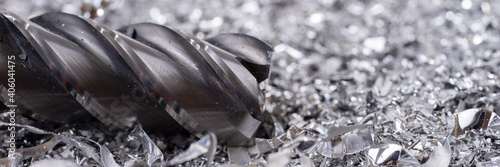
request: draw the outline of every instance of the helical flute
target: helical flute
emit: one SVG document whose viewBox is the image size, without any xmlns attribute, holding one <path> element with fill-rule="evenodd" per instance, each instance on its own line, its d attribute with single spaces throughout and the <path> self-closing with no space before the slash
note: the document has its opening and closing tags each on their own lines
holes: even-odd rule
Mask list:
<svg viewBox="0 0 500 167">
<path fill-rule="evenodd" d="M 0 100 L 6 105 L 16 103 L 18 111 L 35 119 L 57 121 L 62 123 L 76 120 L 91 114 L 103 123 L 121 128 L 129 128 L 139 121 L 145 130 L 175 133 L 184 129 L 199 137 L 209 132 L 214 132 L 219 140 L 226 142 L 230 145 L 244 145 L 254 134 L 261 122 L 263 98 L 259 83 L 267 79 L 269 75 L 272 47 L 258 39 L 244 34 L 222 34 L 203 40 L 177 30 L 151 23 L 142 23 L 126 26 L 116 31 L 87 19 L 64 13 L 49 13 L 27 20 L 0 8 L 0 74 Z M 10 70 L 15 70 L 15 98 L 11 102 L 6 73 Z M 15 67 L 7 65 L 10 57 L 15 59 Z"/>
</svg>

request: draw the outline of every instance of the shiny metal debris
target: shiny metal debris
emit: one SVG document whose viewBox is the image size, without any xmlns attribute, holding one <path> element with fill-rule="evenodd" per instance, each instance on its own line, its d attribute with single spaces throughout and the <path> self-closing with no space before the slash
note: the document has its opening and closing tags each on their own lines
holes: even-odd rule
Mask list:
<svg viewBox="0 0 500 167">
<path fill-rule="evenodd" d="M 49 160 L 45 160 L 39 161 L 35 163 L 32 164 L 31 167 L 79 167 L 79 165 L 73 162 L 68 160 L 56 159 L 51 159 Z"/>
<path fill-rule="evenodd" d="M 50 132 L 28 125 L 24 125 L 14 124 L 13 126 L 26 129 L 28 132 L 37 135 L 48 135 L 52 136 L 51 139 L 41 144 L 31 147 L 16 150 L 16 155 L 14 158 L 10 157 L 0 158 L 0 165 L 5 166 L 19 166 L 22 160 L 25 160 L 30 158 L 34 158 L 52 151 L 57 144 L 64 143 L 67 150 L 75 148 L 83 152 L 85 156 L 94 160 L 99 165 L 105 167 L 119 167 L 119 166 L 113 157 L 113 155 L 107 147 L 91 139 L 66 133 L 59 133 Z M 148 161 L 143 163 L 151 166 L 155 161 L 159 160 L 161 165 L 164 163 L 163 159 L 163 155 L 156 145 L 151 140 L 144 131 L 141 126 L 137 125 L 131 133 L 131 140 L 137 140 L 141 143 L 142 147 L 146 153 L 144 159 L 136 160 L 137 162 Z M 51 164 L 55 163 L 57 165 L 63 162 L 57 162 L 61 160 L 54 159 L 47 162 L 40 162 L 39 165 L 46 164 Z M 12 126 L 12 125 L 0 121 L 0 127 Z M 136 164 L 133 161 L 132 164 Z M 76 165 L 82 165 L 80 163 Z M 39 163 L 35 163 L 34 165 Z"/>
<path fill-rule="evenodd" d="M 269 76 L 272 47 L 253 37 L 241 34 L 222 34 L 203 40 L 189 34 L 152 23 L 139 23 L 124 27 L 117 31 L 78 16 L 64 13 L 47 13 L 27 20 L 5 10 L 1 10 L 1 62 L 5 63 L 7 56 L 14 55 L 19 66 L 16 76 L 17 82 L 16 103 L 20 111 L 36 119 L 46 119 L 59 122 L 73 121 L 86 116 L 88 112 L 104 123 L 122 128 L 131 128 L 138 120 L 146 130 L 174 134 L 184 129 L 199 137 L 210 132 L 214 132 L 218 139 L 232 145 L 246 145 L 253 136 L 261 122 L 263 99 L 258 85 Z M 5 90 L 7 78 L 2 74 L 0 90 Z M 9 104 L 5 93 L 0 100 L 5 104 Z M 2 66 L 0 73 L 6 73 L 8 67 Z"/>
<path fill-rule="evenodd" d="M 472 130 L 486 130 L 489 128 L 500 128 L 500 118 L 497 114 L 486 109 L 476 108 L 474 109 L 469 109 L 456 114 L 455 119 L 455 126 L 453 130 L 451 135 L 458 137 L 463 135 L 468 132 Z"/>
<path fill-rule="evenodd" d="M 196 158 L 201 155 L 205 155 L 207 159 L 207 165 L 211 165 L 213 162 L 214 155 L 216 150 L 215 149 L 217 144 L 217 140 L 215 135 L 213 133 L 209 133 L 201 138 L 196 142 L 191 144 L 187 150 L 171 159 L 166 165 L 171 166 L 179 164 L 193 159 Z"/>
<path fill-rule="evenodd" d="M 136 126 L 129 135 L 129 139 L 128 137 L 127 140 L 139 140 L 144 149 L 146 153 L 146 161 L 148 165 L 152 165 L 155 161 L 159 160 L 162 164 L 164 162 L 164 158 L 163 154 L 156 144 L 152 141 L 140 125 L 136 125 Z"/>
<path fill-rule="evenodd" d="M 440 145 L 434 148 L 434 151 L 427 161 L 423 164 L 422 165 L 423 167 L 442 166 L 449 166 L 452 156 L 452 154 L 449 142 L 447 138 L 444 142 L 445 143 L 439 143 Z"/>
<path fill-rule="evenodd" d="M 285 167 L 290 161 L 290 157 L 292 153 L 292 149 L 290 148 L 284 148 L 284 149 L 277 151 L 279 152 L 269 154 L 267 160 L 268 158 L 268 162 L 269 166 L 281 167 Z"/>
<path fill-rule="evenodd" d="M 367 150 L 366 153 L 370 166 L 395 166 L 399 165 L 410 166 L 416 166 L 420 165 L 419 161 L 415 158 L 413 156 L 410 152 L 401 146 L 400 146 L 396 144 L 380 144 L 382 145 L 375 146 Z"/>
</svg>

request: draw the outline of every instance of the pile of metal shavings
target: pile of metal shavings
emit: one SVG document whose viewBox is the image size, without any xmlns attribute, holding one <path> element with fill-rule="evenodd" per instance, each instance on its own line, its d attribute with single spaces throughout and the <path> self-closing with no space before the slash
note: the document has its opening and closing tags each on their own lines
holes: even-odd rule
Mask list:
<svg viewBox="0 0 500 167">
<path fill-rule="evenodd" d="M 500 1 L 458 0 L 412 0 L 406 1 L 388 0 L 366 1 L 351 0 L 283 1 L 269 0 L 251 1 L 235 0 L 214 1 L 192 0 L 187 1 L 141 0 L 134 1 L 116 0 L 51 1 L 43 0 L 0 0 L 0 6 L 24 17 L 36 15 L 48 11 L 61 11 L 93 18 L 98 22 L 115 29 L 128 24 L 148 21 L 183 30 L 202 38 L 225 32 L 239 32 L 255 36 L 273 45 L 275 49 L 271 78 L 267 81 L 264 123 L 257 134 L 254 147 L 228 147 L 217 142 L 214 136 L 210 134 L 200 139 L 184 135 L 169 137 L 154 135 L 147 136 L 139 127 L 131 131 L 111 130 L 97 122 L 80 125 L 68 125 L 50 128 L 53 132 L 35 133 L 33 128 L 26 128 L 25 124 L 36 126 L 36 122 L 19 118 L 19 148 L 36 147 L 49 142 L 57 142 L 53 148 L 32 153 L 31 157 L 20 161 L 21 166 L 60 163 L 88 166 L 96 165 L 107 166 L 158 166 L 163 165 L 198 166 L 364 166 L 500 166 L 500 90 L 499 85 L 500 47 Z M 5 157 L 7 146 L 2 145 L 0 156 Z M 0 136 L 7 136 L 8 132 L 1 126 Z M 7 115 L 3 114 L 0 118 L 5 123 Z"/>
</svg>

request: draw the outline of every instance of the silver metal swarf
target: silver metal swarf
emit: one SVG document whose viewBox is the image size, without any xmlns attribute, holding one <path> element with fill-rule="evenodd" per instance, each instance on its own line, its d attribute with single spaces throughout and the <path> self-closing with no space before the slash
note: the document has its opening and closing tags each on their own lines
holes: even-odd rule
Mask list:
<svg viewBox="0 0 500 167">
<path fill-rule="evenodd" d="M 16 56 L 16 103 L 23 114 L 38 119 L 46 119 L 61 122 L 74 121 L 91 114 L 101 121 L 122 128 L 129 128 L 139 121 L 146 130 L 173 133 L 185 129 L 199 137 L 209 132 L 214 132 L 219 140 L 224 141 L 231 145 L 244 145 L 254 134 L 261 122 L 262 113 L 261 90 L 258 84 L 269 77 L 270 60 L 273 47 L 253 37 L 241 34 L 223 34 L 203 40 L 177 30 L 150 23 L 141 23 L 124 27 L 117 31 L 78 16 L 62 13 L 49 13 L 27 20 L 0 8 L 0 63 L 6 64 L 7 56 Z M 4 104 L 8 104 L 6 92 L 7 77 L 0 74 L 0 99 Z M 1 65 L 0 73 L 7 73 L 7 66 Z"/>
</svg>

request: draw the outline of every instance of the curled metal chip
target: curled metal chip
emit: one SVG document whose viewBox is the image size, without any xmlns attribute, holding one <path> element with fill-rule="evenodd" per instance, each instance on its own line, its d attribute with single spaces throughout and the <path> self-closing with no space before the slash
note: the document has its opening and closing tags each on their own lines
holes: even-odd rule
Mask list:
<svg viewBox="0 0 500 167">
<path fill-rule="evenodd" d="M 142 23 L 128 26 L 116 31 L 77 16 L 63 13 L 49 13 L 27 20 L 5 10 L 0 10 L 0 33 L 3 41 L 0 45 L 1 61 L 6 61 L 8 56 L 15 56 L 17 65 L 16 78 L 17 82 L 16 103 L 23 113 L 37 119 L 47 119 L 60 122 L 66 122 L 82 118 L 90 113 L 102 122 L 122 128 L 129 128 L 139 121 L 147 131 L 159 131 L 169 133 L 175 133 L 185 129 L 199 137 L 213 131 L 219 139 L 231 145 L 244 145 L 254 134 L 261 122 L 261 108 L 259 83 L 268 77 L 272 47 L 253 37 L 240 34 L 225 34 L 216 36 L 205 41 L 188 34 L 162 26 L 150 23 Z M 0 90 L 5 91 L 7 78 L 1 75 Z M 0 100 L 5 104 L 9 104 L 4 93 Z M 7 67 L 1 66 L 0 71 L 7 73 Z"/>
<path fill-rule="evenodd" d="M 401 146 L 396 144 L 383 144 L 376 146 L 366 151 L 366 154 L 368 159 L 371 166 L 391 166 L 402 165 L 399 163 L 403 162 L 405 164 L 419 165 L 419 161 L 408 151 Z"/>
<path fill-rule="evenodd" d="M 500 118 L 497 114 L 486 109 L 479 108 L 475 108 L 473 109 L 469 109 L 456 114 L 455 119 L 455 126 L 452 132 L 452 136 L 458 137 L 472 130 L 485 130 L 488 128 L 496 128 L 500 127 Z"/>
</svg>

